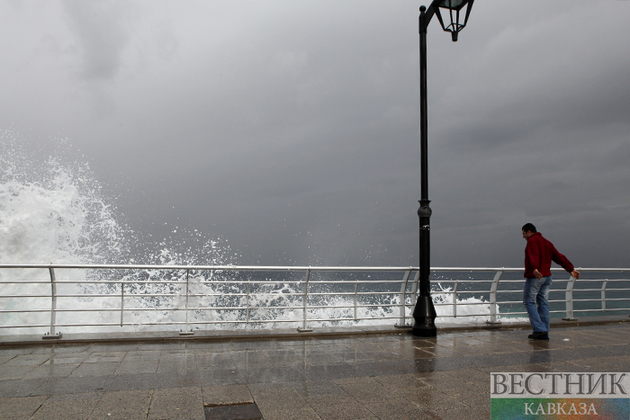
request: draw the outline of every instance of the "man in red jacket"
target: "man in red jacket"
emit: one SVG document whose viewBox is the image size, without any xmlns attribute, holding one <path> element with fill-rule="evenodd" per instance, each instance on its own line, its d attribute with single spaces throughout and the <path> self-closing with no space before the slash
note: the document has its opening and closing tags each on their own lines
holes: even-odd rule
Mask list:
<svg viewBox="0 0 630 420">
<path fill-rule="evenodd" d="M 549 340 L 548 334 L 550 326 L 550 316 L 548 302 L 549 289 L 552 282 L 552 278 L 550 269 L 552 261 L 561 266 L 576 279 L 580 279 L 580 274 L 566 257 L 557 251 L 553 244 L 542 236 L 531 223 L 527 223 L 522 228 L 523 237 L 528 241 L 525 250 L 525 275 L 526 280 L 524 288 L 523 303 L 528 313 L 529 319 L 534 332 L 527 338 L 538 340 Z"/>
</svg>

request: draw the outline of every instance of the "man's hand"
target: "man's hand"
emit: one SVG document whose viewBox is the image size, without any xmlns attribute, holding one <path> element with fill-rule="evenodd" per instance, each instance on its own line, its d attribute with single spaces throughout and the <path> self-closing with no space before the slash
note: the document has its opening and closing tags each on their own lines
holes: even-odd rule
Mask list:
<svg viewBox="0 0 630 420">
<path fill-rule="evenodd" d="M 574 269 L 571 273 L 571 276 L 576 279 L 579 279 L 581 274 L 579 274 L 581 273 L 575 270 Z"/>
<path fill-rule="evenodd" d="M 539 279 L 543 278 L 542 274 L 540 273 L 538 269 L 534 269 L 534 271 L 533 272 L 535 277 Z"/>
</svg>

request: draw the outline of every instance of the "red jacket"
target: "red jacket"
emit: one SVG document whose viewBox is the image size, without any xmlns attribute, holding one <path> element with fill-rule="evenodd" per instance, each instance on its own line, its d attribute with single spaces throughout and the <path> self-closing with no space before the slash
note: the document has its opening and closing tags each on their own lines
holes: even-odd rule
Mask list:
<svg viewBox="0 0 630 420">
<path fill-rule="evenodd" d="M 525 249 L 525 269 L 524 278 L 535 278 L 534 271 L 536 268 L 544 277 L 552 275 L 550 270 L 552 261 L 561 266 L 568 272 L 572 272 L 575 268 L 570 261 L 562 254 L 557 251 L 553 244 L 542 236 L 540 232 L 536 232 L 527 239 L 527 245 Z"/>
</svg>

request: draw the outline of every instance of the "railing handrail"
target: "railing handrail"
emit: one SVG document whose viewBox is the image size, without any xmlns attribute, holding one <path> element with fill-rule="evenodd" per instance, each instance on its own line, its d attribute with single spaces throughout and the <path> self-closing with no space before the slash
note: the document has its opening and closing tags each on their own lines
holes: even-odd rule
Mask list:
<svg viewBox="0 0 630 420">
<path fill-rule="evenodd" d="M 90 264 L 68 263 L 58 264 L 52 263 L 48 264 L 40 263 L 33 264 L 29 263 L 22 263 L 12 264 L 0 263 L 0 268 L 26 268 L 93 269 L 145 269 L 168 270 L 199 270 L 250 271 L 303 271 L 307 270 L 322 271 L 404 271 L 409 270 L 414 271 L 419 270 L 419 266 L 299 266 L 283 265 L 275 266 L 253 265 L 162 265 L 140 264 Z M 459 266 L 455 267 L 431 267 L 431 271 L 471 271 L 475 272 L 490 271 L 521 272 L 525 270 L 521 267 L 476 267 Z M 577 271 L 600 272 L 610 271 L 617 272 L 630 271 L 630 268 L 617 267 L 605 268 L 594 268 L 578 267 Z M 559 267 L 552 267 L 551 272 L 564 272 L 565 270 Z"/>
</svg>

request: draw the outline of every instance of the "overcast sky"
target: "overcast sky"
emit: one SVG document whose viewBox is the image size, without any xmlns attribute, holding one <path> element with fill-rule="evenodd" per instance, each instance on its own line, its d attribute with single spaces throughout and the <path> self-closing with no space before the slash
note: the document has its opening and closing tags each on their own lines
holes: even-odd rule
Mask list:
<svg viewBox="0 0 630 420">
<path fill-rule="evenodd" d="M 42 150 L 64 137 L 85 156 L 105 190 L 135 230 L 165 236 L 175 227 L 225 239 L 239 256 L 239 264 L 418 265 L 418 201 L 420 197 L 419 129 L 418 7 L 429 2 L 352 0 L 182 1 L 48 1 L 0 0 L 0 129 L 15 129 L 33 149 Z M 476 0 L 468 25 L 454 44 L 435 18 L 428 30 L 429 170 L 431 209 L 431 261 L 433 266 L 521 266 L 525 244 L 519 227 L 532 221 L 577 267 L 629 267 L 630 235 L 630 0 Z"/>
</svg>

